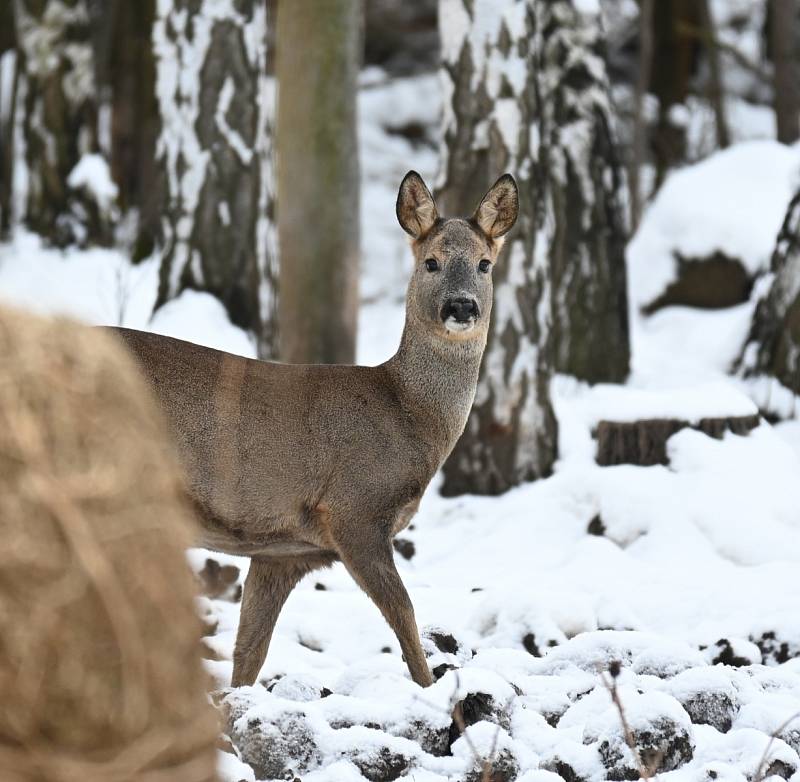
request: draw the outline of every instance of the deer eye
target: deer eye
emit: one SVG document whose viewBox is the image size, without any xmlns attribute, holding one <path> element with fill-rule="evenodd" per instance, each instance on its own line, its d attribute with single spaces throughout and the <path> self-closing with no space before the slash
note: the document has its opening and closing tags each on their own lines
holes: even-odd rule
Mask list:
<svg viewBox="0 0 800 782">
<path fill-rule="evenodd" d="M 425 261 L 425 266 L 428 272 L 434 272 L 439 271 L 440 267 L 438 261 L 432 258 L 430 258 Z"/>
<path fill-rule="evenodd" d="M 491 262 L 487 259 L 482 259 L 478 265 L 480 272 L 485 273 L 489 272 L 491 266 Z"/>
</svg>

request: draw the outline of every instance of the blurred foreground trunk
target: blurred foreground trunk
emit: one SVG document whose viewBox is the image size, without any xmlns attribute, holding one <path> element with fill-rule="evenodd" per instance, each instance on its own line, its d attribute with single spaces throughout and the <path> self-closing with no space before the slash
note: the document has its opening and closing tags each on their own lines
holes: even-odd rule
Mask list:
<svg viewBox="0 0 800 782">
<path fill-rule="evenodd" d="M 97 123 L 97 100 L 90 19 L 86 0 L 14 0 L 15 25 L 19 60 L 19 75 L 17 109 L 22 111 L 21 124 L 25 151 L 24 164 L 27 169 L 27 193 L 17 195 L 25 198 L 23 221 L 54 245 L 110 243 L 115 212 L 115 191 L 106 162 L 98 152 Z"/>
<path fill-rule="evenodd" d="M 292 363 L 354 363 L 358 299 L 359 219 L 359 175 L 356 120 L 356 94 L 361 42 L 361 4 L 352 0 L 294 0 L 278 3 L 276 70 L 280 85 L 277 128 L 280 267 L 280 359 Z"/>
<path fill-rule="evenodd" d="M 188 288 L 211 293 L 223 303 L 232 322 L 254 335 L 260 357 L 274 357 L 276 340 L 274 315 L 276 260 L 272 222 L 274 209 L 271 160 L 272 90 L 265 74 L 267 10 L 260 0 L 239 0 L 232 15 L 227 5 L 210 0 L 159 0 L 153 38 L 157 72 L 157 95 L 162 121 L 156 156 L 165 182 L 166 204 L 162 218 L 163 242 L 158 308 Z"/>
<path fill-rule="evenodd" d="M 800 394 L 800 190 L 790 204 L 774 250 L 771 262 L 772 281 L 770 286 L 758 303 L 747 340 L 737 363 L 737 369 L 745 376 L 762 376 L 773 377 L 795 394 Z"/>
<path fill-rule="evenodd" d="M 556 455 L 556 423 L 549 396 L 549 381 L 554 371 L 567 372 L 590 382 L 623 380 L 628 371 L 629 353 L 624 247 L 626 236 L 622 206 L 623 184 L 610 124 L 609 91 L 596 15 L 581 13 L 571 0 L 505 0 L 500 4 L 476 0 L 469 16 L 460 0 L 440 0 L 440 12 L 445 90 L 444 179 L 438 197 L 446 214 L 470 214 L 483 193 L 499 174 L 510 170 L 520 185 L 521 214 L 495 272 L 495 300 L 490 333 L 475 402 L 466 430 L 444 467 L 443 493 L 499 493 L 523 481 L 549 474 Z M 477 23 L 487 13 L 501 20 L 494 29 Z"/>
</svg>

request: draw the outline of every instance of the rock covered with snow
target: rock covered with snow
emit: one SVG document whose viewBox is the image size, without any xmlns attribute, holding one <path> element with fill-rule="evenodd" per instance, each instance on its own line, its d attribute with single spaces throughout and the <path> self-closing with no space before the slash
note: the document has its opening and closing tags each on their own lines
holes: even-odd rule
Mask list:
<svg viewBox="0 0 800 782">
<path fill-rule="evenodd" d="M 632 688 L 626 688 L 618 693 L 623 707 L 622 713 L 615 703 L 588 719 L 583 731 L 583 742 L 590 744 L 597 743 L 599 756 L 609 780 L 636 779 L 644 768 L 651 773 L 660 773 L 674 770 L 689 762 L 693 758 L 694 744 L 690 717 L 675 699 L 658 691 L 640 693 Z M 636 746 L 636 755 L 631 749 L 629 741 Z"/>
<path fill-rule="evenodd" d="M 668 178 L 645 213 L 642 222 L 627 251 L 630 297 L 635 310 L 670 303 L 712 307 L 729 306 L 747 300 L 754 276 L 766 270 L 786 209 L 795 189 L 800 168 L 800 154 L 797 149 L 772 141 L 763 140 L 739 143 L 696 164 L 673 172 Z M 682 294 L 678 284 L 682 275 L 691 275 L 693 284 Z M 719 297 L 727 285 L 729 300 Z M 658 302 L 671 287 L 672 296 Z M 705 287 L 705 299 L 697 293 Z M 685 298 L 690 292 L 697 300 Z"/>
<path fill-rule="evenodd" d="M 800 707 L 800 659 L 769 668 L 760 662 L 707 664 L 708 651 L 669 641 L 662 636 L 633 631 L 594 631 L 564 641 L 537 658 L 522 650 L 486 649 L 459 659 L 428 690 L 419 689 L 401 669 L 375 665 L 370 672 L 347 671 L 327 688 L 307 676 L 285 676 L 268 689 L 260 686 L 230 690 L 221 698 L 229 734 L 241 760 L 251 766 L 257 779 L 283 778 L 288 775 L 334 780 L 344 767 L 358 779 L 387 782 L 402 778 L 480 780 L 487 763 L 496 780 L 549 779 L 548 773 L 573 781 L 638 779 L 641 768 L 658 774 L 684 769 L 693 778 L 710 770 L 752 777 L 771 734 L 776 735 L 764 766 L 787 780 L 799 766 L 800 720 L 793 725 L 791 710 Z M 455 637 L 441 627 L 428 629 L 426 637 L 445 636 L 440 644 L 455 647 Z"/>
</svg>

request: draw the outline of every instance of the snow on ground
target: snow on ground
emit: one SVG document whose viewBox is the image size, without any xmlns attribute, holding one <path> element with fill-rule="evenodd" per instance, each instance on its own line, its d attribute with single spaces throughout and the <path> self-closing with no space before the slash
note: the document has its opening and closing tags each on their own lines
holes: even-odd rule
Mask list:
<svg viewBox="0 0 800 782">
<path fill-rule="evenodd" d="M 747 388 L 726 374 L 747 332 L 752 304 L 711 312 L 671 306 L 646 319 L 632 313 L 633 371 L 628 385 L 586 387 L 570 378 L 556 377 L 552 389 L 560 426 L 560 457 L 554 476 L 495 497 L 443 498 L 431 487 L 412 526 L 402 536 L 415 552 L 397 563 L 411 594 L 437 683 L 424 692 L 410 681 L 395 638 L 373 605 L 339 565 L 310 575 L 290 596 L 276 629 L 259 685 L 220 694 L 231 717 L 231 740 L 252 767 L 221 751 L 220 772 L 224 780 L 286 778 L 287 769 L 309 782 L 410 778 L 421 782 L 475 780 L 478 756 L 490 756 L 508 780 L 635 778 L 638 773 L 601 672 L 620 663 L 616 684 L 644 762 L 654 761 L 670 780 L 753 779 L 758 770 L 800 780 L 800 721 L 780 726 L 800 708 L 800 426 L 793 420 L 716 440 L 688 428 L 669 439 L 669 466 L 596 466 L 591 431 L 600 419 L 666 416 L 695 420 L 709 414 L 746 415 L 756 411 Z M 434 77 L 390 81 L 373 69 L 362 78 L 361 121 L 363 254 L 358 354 L 364 364 L 389 358 L 399 340 L 411 253 L 393 214 L 397 185 L 408 168 L 415 168 L 430 182 L 435 175 L 438 86 Z M 630 245 L 632 300 L 640 303 L 667 280 L 670 247 L 722 248 L 762 269 L 785 206 L 799 152 L 767 142 L 741 145 L 672 177 Z M 207 295 L 188 292 L 150 318 L 157 287 L 157 258 L 132 268 L 113 251 L 61 252 L 42 248 L 38 240 L 22 231 L 0 249 L 0 297 L 40 312 L 64 312 L 90 321 L 146 328 L 250 356 L 251 341 L 228 322 L 221 305 Z M 198 609 L 216 631 L 206 639 L 209 670 L 218 688 L 228 687 L 239 603 L 202 597 Z M 192 549 L 189 563 L 199 572 L 208 556 L 246 572 L 248 561 Z M 462 700 L 467 735 L 454 728 L 451 711 Z"/>
</svg>

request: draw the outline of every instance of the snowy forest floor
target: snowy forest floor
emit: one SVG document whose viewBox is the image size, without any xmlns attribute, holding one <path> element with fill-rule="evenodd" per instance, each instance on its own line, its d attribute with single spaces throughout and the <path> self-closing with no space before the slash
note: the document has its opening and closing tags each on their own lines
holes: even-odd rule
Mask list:
<svg viewBox="0 0 800 782">
<path fill-rule="evenodd" d="M 592 431 L 598 420 L 750 414 L 766 403 L 792 410 L 777 388 L 744 385 L 727 374 L 747 332 L 753 302 L 714 312 L 673 306 L 644 319 L 637 310 L 670 280 L 672 250 L 687 245 L 691 255 L 722 248 L 756 271 L 765 269 L 800 163 L 800 150 L 750 140 L 674 176 L 648 213 L 629 251 L 632 311 L 633 372 L 627 385 L 586 387 L 565 376 L 554 379 L 553 391 L 560 428 L 560 456 L 554 476 L 495 497 L 442 498 L 431 486 L 397 556 L 438 681 L 425 692 L 411 682 L 390 628 L 340 565 L 311 575 L 292 593 L 281 615 L 258 685 L 220 694 L 235 720 L 231 740 L 250 766 L 220 751 L 224 780 L 285 778 L 288 769 L 307 782 L 409 779 L 420 781 L 480 779 L 475 756 L 490 757 L 508 780 L 638 778 L 638 772 L 601 673 L 618 660 L 620 696 L 645 763 L 653 762 L 668 780 L 752 780 L 760 771 L 800 781 L 800 719 L 780 727 L 800 706 L 800 423 L 792 420 L 717 440 L 687 428 L 668 440 L 668 466 L 597 466 Z M 410 167 L 433 182 L 437 166 L 438 81 L 432 76 L 388 82 L 375 70 L 364 73 L 360 102 L 363 258 L 358 356 L 369 365 L 388 359 L 399 342 L 410 254 L 393 212 L 397 185 Z M 187 292 L 150 318 L 156 292 L 157 258 L 132 268 L 120 253 L 102 250 L 56 252 L 42 247 L 36 237 L 21 231 L 0 249 L 0 297 L 39 312 L 66 312 L 87 321 L 150 329 L 244 355 L 254 355 L 249 338 L 229 323 L 221 306 L 206 294 Z M 206 640 L 209 671 L 220 689 L 228 685 L 239 610 L 235 586 L 216 599 L 200 598 L 201 612 L 215 631 Z M 200 572 L 209 558 L 238 567 L 238 585 L 247 573 L 247 560 L 192 550 L 189 561 Z M 463 698 L 467 736 L 453 726 L 452 705 Z"/>
</svg>

